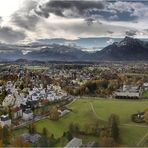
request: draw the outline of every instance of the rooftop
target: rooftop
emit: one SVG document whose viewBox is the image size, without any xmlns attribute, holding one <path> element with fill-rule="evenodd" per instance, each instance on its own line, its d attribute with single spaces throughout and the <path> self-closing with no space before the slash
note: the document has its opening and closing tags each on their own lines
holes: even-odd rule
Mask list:
<svg viewBox="0 0 148 148">
<path fill-rule="evenodd" d="M 82 139 L 76 138 L 75 137 L 64 147 L 66 148 L 70 147 L 68 148 L 76 147 L 80 147 L 82 144 Z"/>
</svg>

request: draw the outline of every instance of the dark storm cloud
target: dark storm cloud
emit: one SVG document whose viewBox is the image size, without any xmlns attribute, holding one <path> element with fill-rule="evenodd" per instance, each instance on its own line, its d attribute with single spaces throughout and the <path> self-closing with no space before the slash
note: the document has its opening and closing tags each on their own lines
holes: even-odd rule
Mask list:
<svg viewBox="0 0 148 148">
<path fill-rule="evenodd" d="M 25 34 L 22 32 L 21 32 L 14 30 L 10 27 L 0 27 L 0 40 L 4 42 L 8 42 L 12 43 L 25 39 Z"/>
<path fill-rule="evenodd" d="M 138 31 L 132 30 L 128 30 L 130 31 L 126 31 L 125 34 L 125 35 L 130 36 L 135 36 L 137 32 Z"/>
<path fill-rule="evenodd" d="M 52 13 L 58 16 L 67 17 L 72 17 L 89 16 L 89 10 L 94 9 L 102 9 L 104 8 L 104 4 L 102 2 L 98 1 L 60 1 L 60 0 L 58 1 L 52 0 L 44 4 L 39 6 L 38 9 L 37 8 L 35 12 L 40 16 L 44 16 L 43 17 L 47 18 L 51 15 L 49 14 Z M 70 13 L 66 12 L 67 10 L 72 12 L 74 13 Z"/>
<path fill-rule="evenodd" d="M 34 30 L 36 26 L 36 25 L 39 21 L 39 17 L 35 14 L 34 9 L 36 8 L 37 4 L 37 2 L 32 1 L 28 1 L 30 2 L 25 3 L 23 8 L 22 8 L 14 13 L 12 16 L 12 17 L 11 21 L 16 25 L 22 28 L 29 30 Z"/>
</svg>

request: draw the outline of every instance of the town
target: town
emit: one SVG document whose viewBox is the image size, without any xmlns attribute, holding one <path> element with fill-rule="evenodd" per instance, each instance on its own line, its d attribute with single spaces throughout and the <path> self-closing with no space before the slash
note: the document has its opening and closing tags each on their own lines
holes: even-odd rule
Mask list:
<svg viewBox="0 0 148 148">
<path fill-rule="evenodd" d="M 108 62 L 92 64 L 90 63 L 79 63 L 81 64 L 73 63 L 29 63 L 23 62 L 17 63 L 13 63 L 1 63 L 0 67 L 0 100 L 1 106 L 0 119 L 1 131 L 5 136 L 1 138 L 1 145 L 6 146 L 49 146 L 72 147 L 83 147 L 106 146 L 135 146 L 137 141 L 135 139 L 134 143 L 130 143 L 127 139 L 122 138 L 120 131 L 120 127 L 128 125 L 133 124 L 139 128 L 147 128 L 148 118 L 147 106 L 148 96 L 148 63 L 139 63 L 135 65 L 135 63 L 128 64 L 123 62 L 108 63 Z M 109 119 L 103 119 L 99 116 L 102 116 L 100 111 L 98 110 L 103 103 L 107 103 L 105 106 L 111 105 L 121 108 L 122 102 L 125 107 L 133 107 L 125 116 L 130 123 L 119 123 L 123 120 L 119 113 L 113 109 L 107 117 Z M 147 146 L 146 138 L 136 144 L 138 146 Z M 67 122 L 64 128 L 58 125 L 62 122 Z M 132 106 L 138 102 L 137 108 Z M 83 119 L 79 119 L 79 114 L 81 117 L 81 113 Z M 98 108 L 93 107 L 98 104 Z M 89 105 L 91 110 L 88 112 Z M 92 118 L 93 123 L 90 122 Z M 84 115 L 86 113 L 89 115 Z M 97 138 L 101 140 L 96 140 Z"/>
</svg>

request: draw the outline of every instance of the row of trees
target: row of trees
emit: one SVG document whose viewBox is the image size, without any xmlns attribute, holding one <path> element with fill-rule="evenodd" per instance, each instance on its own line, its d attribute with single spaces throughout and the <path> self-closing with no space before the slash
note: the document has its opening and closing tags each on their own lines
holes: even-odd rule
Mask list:
<svg viewBox="0 0 148 148">
<path fill-rule="evenodd" d="M 61 139 L 65 138 L 69 141 L 74 137 L 78 137 L 81 135 L 90 135 L 98 137 L 98 141 L 96 141 L 98 144 L 98 146 L 106 147 L 111 146 L 109 147 L 115 146 L 120 142 L 119 123 L 119 118 L 117 115 L 113 114 L 112 113 L 108 120 L 108 124 L 106 127 L 102 128 L 102 127 L 99 120 L 98 120 L 92 124 L 90 124 L 86 123 L 82 129 L 78 123 L 73 123 L 69 124 L 69 126 L 68 131 L 63 133 L 63 136 L 59 139 L 55 139 L 54 135 L 49 133 L 47 129 L 45 128 L 44 127 L 41 133 L 40 132 L 41 137 L 39 141 L 33 144 L 30 143 L 23 140 L 22 137 L 16 137 L 16 138 L 12 140 L 11 137 L 10 131 L 7 130 L 10 128 L 5 127 L 0 129 L 0 130 L 4 130 L 2 131 L 0 131 L 0 145 L 7 144 L 7 145 L 10 144 L 11 146 L 18 147 L 26 147 L 30 146 L 41 147 L 52 147 Z M 33 123 L 29 125 L 28 130 L 29 134 L 31 134 L 32 135 L 37 133 L 36 127 L 34 123 Z M 3 132 L 3 136 L 2 134 Z"/>
<path fill-rule="evenodd" d="M 91 95 L 91 94 L 95 95 L 100 94 L 98 95 L 106 96 L 110 95 L 114 91 L 121 87 L 124 84 L 132 84 L 140 86 L 142 86 L 145 81 L 147 80 L 144 76 L 128 75 L 129 76 L 122 74 L 102 73 L 99 77 L 95 76 L 91 79 L 81 86 L 76 86 L 71 87 L 65 86 L 64 88 L 69 94 L 76 95 Z M 61 81 L 60 83 L 62 83 Z"/>
<path fill-rule="evenodd" d="M 7 126 L 6 125 L 3 127 L 0 126 L 0 147 L 7 145 L 11 143 L 12 133 L 11 129 Z"/>
</svg>

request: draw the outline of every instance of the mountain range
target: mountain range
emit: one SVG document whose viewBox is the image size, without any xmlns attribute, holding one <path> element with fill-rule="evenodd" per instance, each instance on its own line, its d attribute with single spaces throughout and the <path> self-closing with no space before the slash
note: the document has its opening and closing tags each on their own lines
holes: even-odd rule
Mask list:
<svg viewBox="0 0 148 148">
<path fill-rule="evenodd" d="M 104 61 L 124 61 L 131 60 L 135 61 L 140 60 L 148 60 L 148 42 L 133 38 L 129 37 L 126 37 L 120 41 L 116 42 L 113 43 L 99 51 L 91 52 L 86 51 L 82 50 L 82 48 L 78 46 L 65 45 L 57 44 L 53 43 L 53 44 L 49 43 L 49 45 L 47 40 L 46 44 L 38 42 L 29 44 L 27 45 L 14 45 L 0 44 L 0 52 L 1 50 L 0 56 L 0 60 L 3 61 L 12 61 L 20 59 L 32 60 L 45 61 Z"/>
</svg>

